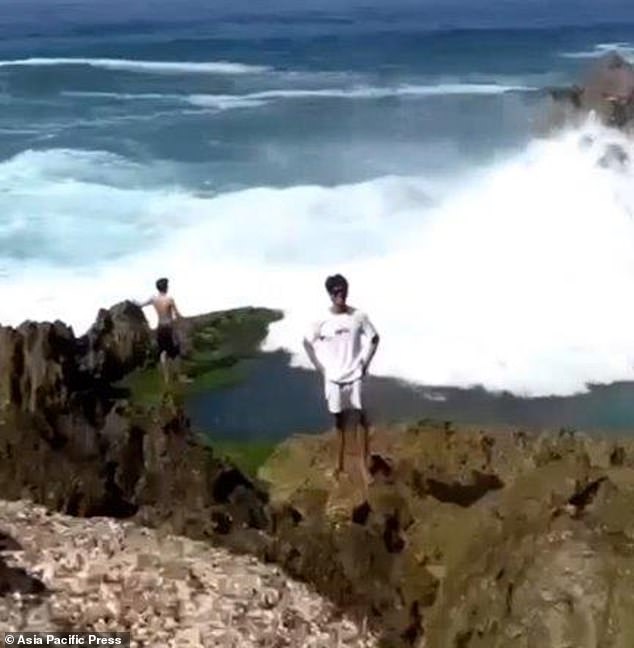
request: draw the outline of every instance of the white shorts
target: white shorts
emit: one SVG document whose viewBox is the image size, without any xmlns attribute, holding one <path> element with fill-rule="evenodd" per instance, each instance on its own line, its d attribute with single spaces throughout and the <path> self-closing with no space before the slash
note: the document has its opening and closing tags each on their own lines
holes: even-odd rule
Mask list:
<svg viewBox="0 0 634 648">
<path fill-rule="evenodd" d="M 329 412 L 334 414 L 338 414 L 347 410 L 362 410 L 362 380 L 358 379 L 350 383 L 337 383 L 326 380 L 325 387 L 325 395 L 328 406 Z"/>
</svg>

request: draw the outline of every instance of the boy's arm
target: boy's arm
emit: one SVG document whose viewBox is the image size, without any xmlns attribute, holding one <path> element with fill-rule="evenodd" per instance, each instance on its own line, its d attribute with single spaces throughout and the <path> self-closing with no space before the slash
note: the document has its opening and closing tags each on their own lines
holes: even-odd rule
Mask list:
<svg viewBox="0 0 634 648">
<path fill-rule="evenodd" d="M 172 297 L 171 304 L 172 308 L 175 316 L 179 319 L 182 319 L 182 316 L 176 305 L 175 301 Z"/>
<path fill-rule="evenodd" d="M 134 302 L 138 307 L 143 308 L 147 307 L 153 303 L 153 297 L 149 298 L 143 302 L 135 301 Z"/>
<path fill-rule="evenodd" d="M 303 340 L 303 345 L 308 357 L 316 370 L 323 373 L 324 369 L 323 365 L 320 362 L 315 352 L 314 343 L 318 336 L 317 326 L 315 326 L 310 334 L 306 335 Z"/>
<path fill-rule="evenodd" d="M 380 341 L 380 337 L 376 329 L 366 314 L 365 316 L 364 314 L 362 322 L 362 332 L 369 338 L 370 343 L 362 361 L 363 365 L 363 374 L 366 374 L 377 350 Z"/>
</svg>

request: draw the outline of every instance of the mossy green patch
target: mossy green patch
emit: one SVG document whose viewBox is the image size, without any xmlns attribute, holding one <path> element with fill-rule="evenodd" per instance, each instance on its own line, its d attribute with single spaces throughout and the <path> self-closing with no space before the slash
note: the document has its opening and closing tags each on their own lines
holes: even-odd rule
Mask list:
<svg viewBox="0 0 634 648">
<path fill-rule="evenodd" d="M 216 439 L 212 435 L 205 433 L 197 433 L 197 441 L 202 445 L 211 447 L 215 456 L 222 457 L 228 459 L 243 471 L 253 477 L 257 477 L 259 468 L 267 461 L 276 448 L 276 444 L 271 442 L 263 441 L 236 441 L 224 439 Z"/>
<path fill-rule="evenodd" d="M 212 313 L 182 320 L 176 327 L 183 354 L 180 371 L 190 380 L 186 383 L 175 382 L 165 387 L 158 363 L 138 370 L 127 376 L 119 385 L 129 391 L 132 402 L 140 405 L 159 406 L 168 396 L 175 400 L 184 401 L 193 394 L 234 386 L 242 381 L 246 375 L 239 361 L 256 355 L 271 323 L 281 318 L 280 312 L 262 308 L 245 308 Z"/>
<path fill-rule="evenodd" d="M 231 461 L 239 468 L 252 477 L 256 477 L 258 470 L 267 460 L 275 448 L 275 444 L 263 442 L 239 442 L 214 440 L 212 445 L 215 453 L 225 457 Z"/>
</svg>

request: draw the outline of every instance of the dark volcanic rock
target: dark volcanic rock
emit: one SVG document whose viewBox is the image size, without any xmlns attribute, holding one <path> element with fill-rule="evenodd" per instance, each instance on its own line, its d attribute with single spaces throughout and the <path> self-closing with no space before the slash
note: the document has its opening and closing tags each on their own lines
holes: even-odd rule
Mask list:
<svg viewBox="0 0 634 648">
<path fill-rule="evenodd" d="M 26 595 L 45 594 L 47 589 L 42 581 L 30 575 L 27 571 L 20 567 L 15 567 L 8 565 L 3 556 L 0 556 L 0 597 L 6 596 L 10 594 Z M 12 537 L 4 532 L 0 532 L 0 553 L 18 551 L 22 550 L 22 546 Z"/>
<path fill-rule="evenodd" d="M 634 645 L 634 441 L 589 439 L 568 431 L 539 435 L 513 430 L 456 429 L 450 424 L 421 423 L 407 428 L 375 431 L 372 439 L 371 484 L 366 487 L 352 469 L 337 482 L 333 478 L 335 436 L 293 438 L 279 447 L 259 473 L 268 490 L 194 438 L 182 408 L 170 401 L 149 409 L 121 398 L 111 384 L 152 354 L 152 337 L 139 309 L 126 303 L 101 313 L 95 326 L 79 341 L 64 324 L 25 324 L 16 329 L 0 328 L 0 390 L 4 403 L 0 433 L 0 489 L 6 499 L 28 498 L 75 516 L 134 517 L 140 522 L 199 539 L 207 539 L 279 564 L 337 602 L 368 618 L 386 646 L 426 648 L 507 648 L 616 647 Z M 261 312 L 245 310 L 229 314 L 214 314 L 187 323 L 192 353 L 200 353 L 198 376 L 205 377 L 219 366 L 229 366 L 262 335 L 264 318 Z M 0 591 L 38 592 L 38 583 L 0 562 Z M 11 547 L 11 539 L 3 537 L 0 544 Z"/>
<path fill-rule="evenodd" d="M 141 309 L 127 300 L 108 309 L 100 310 L 96 321 L 87 334 L 78 340 L 81 355 L 79 362 L 82 373 L 87 374 L 96 379 L 109 383 L 116 382 L 138 367 L 144 365 L 147 360 L 153 341 L 147 321 Z"/>
<path fill-rule="evenodd" d="M 16 329 L 11 327 L 0 327 L 0 387 L 1 403 L 25 413 L 34 414 L 54 425 L 57 417 L 77 407 L 82 399 L 87 402 L 107 398 L 107 387 L 146 361 L 151 342 L 151 332 L 142 310 L 130 302 L 125 302 L 100 311 L 96 322 L 84 337 L 76 338 L 71 328 L 60 322 L 50 323 L 25 322 Z"/>
<path fill-rule="evenodd" d="M 616 53 L 607 53 L 590 70 L 581 86 L 576 85 L 570 88 L 557 88 L 550 90 L 550 94 L 555 103 L 564 109 L 564 113 L 556 116 L 555 120 L 560 122 L 569 117 L 577 116 L 582 117 L 593 111 L 605 124 L 620 128 L 629 128 L 634 117 L 634 66 Z"/>
<path fill-rule="evenodd" d="M 41 414 L 58 411 L 66 407 L 70 393 L 78 384 L 78 369 L 75 356 L 76 352 L 75 339 L 72 330 L 60 322 L 52 323 L 26 322 L 16 329 L 9 327 L 0 327 L 0 395 L 4 406 L 13 406 L 25 412 Z"/>
<path fill-rule="evenodd" d="M 175 531 L 198 537 L 221 535 L 230 543 L 236 530 L 246 527 L 257 529 L 267 526 L 266 496 L 252 481 L 227 462 L 214 456 L 212 449 L 195 440 L 181 406 L 173 402 L 151 409 L 130 405 L 124 397 L 126 392 L 112 385 L 134 370 L 145 366 L 154 353 L 154 339 L 141 308 L 129 302 L 124 302 L 99 312 L 96 323 L 79 339 L 62 323 L 25 323 L 17 328 L 0 327 L 0 392 L 2 399 L 0 434 L 0 488 L 5 498 L 28 497 L 51 508 L 73 515 L 127 517 L 136 515 L 148 524 L 167 524 Z M 216 314 L 183 322 L 193 337 L 204 324 L 206 330 L 222 315 Z M 263 314 L 258 311 L 254 330 L 262 333 Z M 249 312 L 240 310 L 239 319 L 248 330 Z M 251 342 L 258 336 L 253 331 L 247 339 Z"/>
<path fill-rule="evenodd" d="M 215 456 L 212 449 L 195 441 L 185 419 L 178 419 L 178 412 L 168 409 L 156 413 L 153 419 L 118 406 L 109 413 L 103 426 L 97 429 L 87 424 L 69 426 L 61 443 L 45 437 L 29 417 L 10 417 L 0 431 L 0 488 L 5 498 L 14 499 L 27 497 L 52 509 L 76 516 L 107 516 L 121 518 L 134 516 L 150 526 L 166 526 L 169 530 L 196 538 L 208 538 L 222 535 L 224 544 L 243 546 L 248 538 L 234 538 L 235 533 L 246 528 L 266 528 L 268 524 L 265 493 L 227 461 Z M 223 516 L 224 524 L 218 529 L 218 514 Z M 248 539 L 252 546 L 257 536 Z M 229 484 L 226 477 L 234 474 Z"/>
<path fill-rule="evenodd" d="M 11 567 L 7 565 L 4 559 L 0 556 L 0 596 L 5 596 L 9 594 L 17 594 L 24 595 L 45 593 L 46 589 L 45 585 L 38 579 L 28 574 L 24 569 L 17 567 Z"/>
</svg>

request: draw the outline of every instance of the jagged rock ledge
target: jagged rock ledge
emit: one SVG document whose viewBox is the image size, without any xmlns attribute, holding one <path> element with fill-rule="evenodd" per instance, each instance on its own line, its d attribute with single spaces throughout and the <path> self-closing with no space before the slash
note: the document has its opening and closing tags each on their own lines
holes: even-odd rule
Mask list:
<svg viewBox="0 0 634 648">
<path fill-rule="evenodd" d="M 616 52 L 607 52 L 589 69 L 580 83 L 569 87 L 553 88 L 549 90 L 549 94 L 560 109 L 553 116 L 554 124 L 560 126 L 571 121 L 576 122 L 587 117 L 591 113 L 607 125 L 631 132 L 634 116 L 634 66 Z"/>
<path fill-rule="evenodd" d="M 135 514 L 148 523 L 157 523 L 165 516 L 181 515 L 180 531 L 185 532 L 193 525 L 201 527 L 200 534 L 228 533 L 229 520 L 247 520 L 256 528 L 266 525 L 265 496 L 245 475 L 194 438 L 182 404 L 184 394 L 162 393 L 153 336 L 141 309 L 128 301 L 100 312 L 94 326 L 80 339 L 64 323 L 25 323 L 18 328 L 0 327 L 0 402 L 5 403 L 0 413 L 0 487 L 6 498 L 27 497 L 70 515 L 127 517 Z M 231 370 L 238 360 L 254 351 L 266 333 L 268 323 L 281 315 L 267 309 L 240 309 L 192 318 L 184 323 L 188 340 L 186 369 L 195 380 L 187 389 L 196 389 L 213 375 Z M 156 385 L 149 398 L 148 386 Z"/>
<path fill-rule="evenodd" d="M 634 645 L 634 440 L 595 439 L 568 432 L 533 434 L 511 429 L 455 428 L 449 424 L 425 422 L 416 425 L 374 433 L 372 467 L 374 478 L 366 496 L 354 474 L 335 487 L 328 476 L 335 456 L 333 436 L 292 439 L 281 445 L 260 472 L 270 487 L 271 505 L 276 514 L 276 560 L 292 574 L 301 575 L 337 601 L 352 601 L 367 611 L 389 646 L 485 648 L 519 646 L 537 648 Z"/>
<path fill-rule="evenodd" d="M 366 618 L 384 646 L 427 648 L 499 648 L 622 647 L 634 645 L 634 441 L 588 438 L 568 432 L 541 434 L 508 429 L 457 428 L 428 421 L 398 429 L 373 431 L 372 483 L 366 491 L 353 471 L 338 483 L 331 478 L 335 440 L 329 435 L 291 439 L 280 446 L 254 480 L 195 440 L 182 411 L 171 403 L 147 409 L 108 384 L 147 356 L 148 327 L 129 304 L 101 314 L 101 332 L 78 343 L 63 325 L 29 325 L 16 330 L 0 329 L 0 356 L 11 359 L 12 372 L 0 367 L 0 392 L 7 397 L 0 434 L 0 487 L 6 499 L 27 498 L 73 515 L 124 517 L 168 533 L 209 541 L 281 566 L 287 573 L 307 581 L 336 605 L 346 606 L 353 619 Z M 205 361 L 219 357 L 223 335 L 201 336 L 210 342 L 197 346 Z M 262 332 L 262 326 L 247 325 L 249 311 L 228 316 L 234 326 Z M 34 574 L 10 572 L 17 578 L 34 578 Z M 130 332 L 125 323 L 129 317 L 136 324 Z M 192 340 L 203 329 L 191 328 Z M 263 315 L 251 312 L 261 324 Z"/>
</svg>

